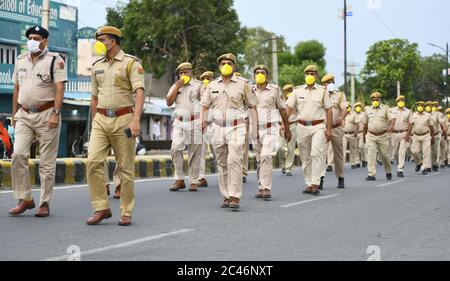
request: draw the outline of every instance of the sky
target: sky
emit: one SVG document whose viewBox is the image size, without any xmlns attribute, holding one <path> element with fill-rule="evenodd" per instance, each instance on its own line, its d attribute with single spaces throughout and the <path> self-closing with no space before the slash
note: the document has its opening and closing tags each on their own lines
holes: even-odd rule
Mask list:
<svg viewBox="0 0 450 281">
<path fill-rule="evenodd" d="M 446 43 L 450 41 L 450 18 L 447 13 L 450 9 L 450 0 L 347 0 L 347 5 L 351 6 L 352 16 L 347 17 L 347 40 L 348 48 L 347 55 L 349 63 L 355 63 L 357 73 L 364 66 L 366 53 L 370 46 L 378 41 L 396 38 L 403 38 L 419 44 L 419 50 L 422 56 L 428 56 L 442 51 L 427 44 L 432 43 L 444 47 Z M 338 10 L 343 8 L 343 0 L 236 0 L 234 5 L 243 26 L 252 27 L 260 26 L 267 30 L 283 36 L 290 47 L 294 47 L 298 42 L 315 39 L 323 43 L 326 48 L 327 71 L 336 75 L 336 84 L 343 84 L 344 62 L 344 21 L 338 18 Z M 79 6 L 79 22 L 80 28 L 86 26 L 98 27 L 104 24 L 106 16 L 106 7 L 113 7 L 118 0 L 61 0 L 60 2 L 72 2 Z"/>
</svg>

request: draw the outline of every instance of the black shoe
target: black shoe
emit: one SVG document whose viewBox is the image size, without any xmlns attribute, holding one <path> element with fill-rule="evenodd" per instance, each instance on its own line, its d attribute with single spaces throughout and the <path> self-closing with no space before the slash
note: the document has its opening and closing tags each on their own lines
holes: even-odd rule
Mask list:
<svg viewBox="0 0 450 281">
<path fill-rule="evenodd" d="M 351 169 L 356 169 L 357 167 L 357 165 L 351 165 Z"/>
<path fill-rule="evenodd" d="M 444 166 L 448 166 L 446 167 L 450 166 L 448 164 L 448 160 L 444 161 Z"/>
<path fill-rule="evenodd" d="M 423 175 L 427 175 L 428 173 L 427 174 L 426 170 L 424 170 L 420 173 Z"/>
<path fill-rule="evenodd" d="M 390 173 L 386 174 L 387 181 L 388 180 L 392 180 L 392 175 L 393 174 Z"/>
<path fill-rule="evenodd" d="M 326 170 L 328 172 L 332 172 L 333 170 L 332 166 L 328 166 Z"/>
<path fill-rule="evenodd" d="M 361 164 L 357 164 L 356 167 L 357 168 L 361 168 Z"/>
<path fill-rule="evenodd" d="M 432 172 L 431 168 L 427 168 L 425 171 L 428 173 L 431 173 Z"/>
<path fill-rule="evenodd" d="M 440 169 L 443 169 L 447 166 L 444 165 L 440 165 Z"/>
<path fill-rule="evenodd" d="M 287 173 L 286 172 L 285 168 L 281 168 L 283 169 L 281 171 L 283 175 Z"/>
<path fill-rule="evenodd" d="M 324 177 L 321 177 L 320 180 L 319 190 L 323 190 Z"/>
<path fill-rule="evenodd" d="M 367 167 L 367 162 L 363 161 L 362 164 L 362 166 L 363 168 Z"/>
<path fill-rule="evenodd" d="M 377 165 L 382 165 L 382 162 L 378 160 L 376 162 L 379 164 Z"/>
<path fill-rule="evenodd" d="M 403 178 L 404 176 L 403 172 L 399 171 L 401 172 L 397 172 L 397 176 Z"/>
<path fill-rule="evenodd" d="M 422 165 L 416 165 L 415 172 L 419 172 L 421 168 Z"/>
<path fill-rule="evenodd" d="M 373 176 L 368 176 L 366 179 L 366 181 L 376 181 L 376 178 Z"/>
<path fill-rule="evenodd" d="M 244 183 L 248 182 L 247 181 L 245 176 L 243 176 L 242 181 Z"/>
<path fill-rule="evenodd" d="M 439 171 L 438 170 L 438 166 L 437 165 L 433 165 L 432 167 L 432 171 L 435 172 Z"/>
<path fill-rule="evenodd" d="M 344 182 L 344 178 L 342 177 L 343 178 L 338 178 L 338 184 L 337 188 L 341 189 L 345 188 Z"/>
</svg>

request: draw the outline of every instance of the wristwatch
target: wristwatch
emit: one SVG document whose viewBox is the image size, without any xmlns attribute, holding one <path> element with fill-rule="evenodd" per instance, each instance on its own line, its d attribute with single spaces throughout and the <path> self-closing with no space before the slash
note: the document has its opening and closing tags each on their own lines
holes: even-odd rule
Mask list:
<svg viewBox="0 0 450 281">
<path fill-rule="evenodd" d="M 61 114 L 61 110 L 59 109 L 55 109 L 54 107 L 53 112 L 54 113 L 58 116 L 62 115 Z"/>
</svg>

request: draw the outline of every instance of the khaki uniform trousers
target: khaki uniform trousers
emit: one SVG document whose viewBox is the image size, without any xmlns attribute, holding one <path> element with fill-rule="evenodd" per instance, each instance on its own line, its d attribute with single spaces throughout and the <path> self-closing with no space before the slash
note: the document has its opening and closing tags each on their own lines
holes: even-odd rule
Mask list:
<svg viewBox="0 0 450 281">
<path fill-rule="evenodd" d="M 52 108 L 39 113 L 27 113 L 20 108 L 15 116 L 16 123 L 15 130 L 15 135 L 14 152 L 12 156 L 12 168 L 11 170 L 13 195 L 15 199 L 32 199 L 29 169 L 30 148 L 36 137 L 39 143 L 40 151 L 39 174 L 41 189 L 39 207 L 44 203 L 49 203 L 51 199 L 55 183 L 56 161 L 59 143 L 60 129 L 60 125 L 54 129 L 49 129 L 48 122 L 52 114 Z"/>
<path fill-rule="evenodd" d="M 270 128 L 259 129 L 259 139 L 254 147 L 256 159 L 258 164 L 257 167 L 257 172 L 258 182 L 260 183 L 259 188 L 260 190 L 267 189 L 272 190 L 272 181 L 273 159 L 280 147 L 279 126 L 275 126 Z"/>
<path fill-rule="evenodd" d="M 441 133 L 435 135 L 435 140 L 434 144 L 431 144 L 431 162 L 432 166 L 435 165 L 439 166 L 440 149 Z"/>
<path fill-rule="evenodd" d="M 280 167 L 280 168 L 284 169 L 286 165 L 287 151 L 287 145 L 286 141 L 284 137 L 279 135 L 278 137 L 279 139 L 280 147 L 277 154 L 278 156 Z"/>
<path fill-rule="evenodd" d="M 450 164 L 450 136 L 448 136 L 447 139 L 447 159 L 449 166 Z"/>
<path fill-rule="evenodd" d="M 348 147 L 349 155 L 349 161 L 351 165 L 357 165 L 358 163 L 358 152 L 359 154 L 358 147 L 358 141 L 357 137 L 355 137 L 354 133 L 347 133 L 349 134 L 344 134 L 343 144 L 344 156 L 344 160 L 346 159 L 347 149 Z"/>
<path fill-rule="evenodd" d="M 248 122 L 247 120 L 246 129 L 245 142 L 243 145 L 243 153 L 242 172 L 242 176 L 245 177 L 248 175 L 249 156 L 249 151 L 250 135 L 249 137 L 250 127 Z"/>
<path fill-rule="evenodd" d="M 328 155 L 329 155 L 331 159 L 330 158 L 329 165 L 331 162 L 334 164 L 335 174 L 337 178 L 341 178 L 344 177 L 344 165 L 345 161 L 344 156 L 344 149 L 343 144 L 344 132 L 342 127 L 340 127 L 332 129 L 332 138 L 331 142 L 328 143 L 328 150 L 332 150 L 331 151 Z"/>
<path fill-rule="evenodd" d="M 386 174 L 390 174 L 392 169 L 389 157 L 389 147 L 390 149 L 389 141 L 389 137 L 390 139 L 388 132 L 380 136 L 376 136 L 368 133 L 366 137 L 367 153 L 367 159 L 368 175 L 375 177 L 376 173 L 376 169 L 377 151 L 378 151 L 380 157 L 385 169 Z"/>
<path fill-rule="evenodd" d="M 285 168 L 286 173 L 288 172 L 292 172 L 294 166 L 295 156 L 295 152 L 297 141 L 297 122 L 289 125 L 292 136 L 291 141 L 286 143 L 286 139 L 280 135 L 279 142 L 280 140 L 279 158 L 280 162 L 280 166 L 281 168 Z"/>
<path fill-rule="evenodd" d="M 357 136 L 358 148 L 358 156 L 357 161 L 358 163 L 362 162 L 366 162 L 366 146 L 364 142 L 363 133 L 364 132 L 359 132 Z"/>
<path fill-rule="evenodd" d="M 302 165 L 304 172 L 305 183 L 308 187 L 312 185 L 319 185 L 326 161 L 325 157 L 326 147 L 326 138 L 325 133 L 326 127 L 324 123 L 314 126 L 306 126 L 299 124 L 297 127 L 297 142 L 299 146 L 302 161 Z"/>
<path fill-rule="evenodd" d="M 120 202 L 121 216 L 131 216 L 135 205 L 134 183 L 135 175 L 135 138 L 128 138 L 124 131 L 132 120 L 133 114 L 128 114 L 118 117 L 107 117 L 101 114 L 97 113 L 93 121 L 89 149 L 87 165 L 87 180 L 89 187 L 92 207 L 96 211 L 104 210 L 109 208 L 109 202 L 105 185 L 105 171 L 104 167 L 106 158 L 112 148 L 117 162 L 116 166 L 119 171 L 119 175 L 121 187 L 121 195 Z"/>
<path fill-rule="evenodd" d="M 392 159 L 397 161 L 396 162 L 398 163 L 398 168 L 396 169 L 400 172 L 403 172 L 404 170 L 406 155 L 409 143 L 405 141 L 405 137 L 407 133 L 408 132 L 402 132 L 400 133 L 392 133 L 391 136 L 391 149 L 392 147 L 391 153 Z"/>
<path fill-rule="evenodd" d="M 199 184 L 199 178 L 201 159 L 201 152 L 203 142 L 200 124 L 200 120 L 196 120 L 187 122 L 183 122 L 179 120 L 175 120 L 173 124 L 173 131 L 171 151 L 171 156 L 174 167 L 174 180 L 184 180 L 184 173 L 183 169 L 184 163 L 183 151 L 185 150 L 186 144 L 188 149 L 188 168 L 189 182 L 192 184 Z"/>
<path fill-rule="evenodd" d="M 442 136 L 441 135 L 440 150 L 440 165 L 445 165 L 444 161 L 448 160 L 447 159 L 447 149 L 448 151 L 447 145 L 447 141 L 446 137 Z"/>
<path fill-rule="evenodd" d="M 412 143 L 411 150 L 416 165 L 421 165 L 421 169 L 422 171 L 428 168 L 431 168 L 431 138 L 430 134 L 427 134 L 423 136 L 414 135 L 412 139 Z"/>
<path fill-rule="evenodd" d="M 222 193 L 223 197 L 229 199 L 230 197 L 241 198 L 242 194 L 242 176 L 243 168 L 242 170 L 243 158 L 243 144 L 244 146 L 247 131 L 245 123 L 237 126 L 222 127 L 214 123 L 211 126 L 213 136 L 215 136 L 213 142 L 216 156 L 218 171 L 220 193 Z"/>
</svg>

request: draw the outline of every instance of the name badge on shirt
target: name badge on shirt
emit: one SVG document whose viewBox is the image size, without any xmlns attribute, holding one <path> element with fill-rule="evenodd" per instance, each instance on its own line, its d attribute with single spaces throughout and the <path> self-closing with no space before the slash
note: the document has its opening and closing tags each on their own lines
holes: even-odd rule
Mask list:
<svg viewBox="0 0 450 281">
<path fill-rule="evenodd" d="M 104 70 L 97 70 L 96 69 L 95 74 L 103 74 L 104 72 Z"/>
<path fill-rule="evenodd" d="M 218 91 L 212 91 L 213 94 L 218 94 L 220 92 Z"/>
</svg>

